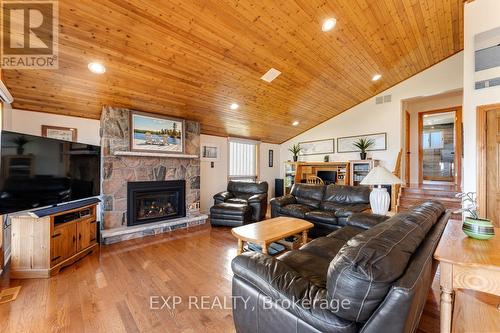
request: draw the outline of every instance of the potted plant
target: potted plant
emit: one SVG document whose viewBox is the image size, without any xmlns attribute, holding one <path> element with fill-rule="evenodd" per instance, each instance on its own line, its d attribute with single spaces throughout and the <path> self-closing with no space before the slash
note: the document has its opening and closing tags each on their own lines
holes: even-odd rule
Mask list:
<svg viewBox="0 0 500 333">
<path fill-rule="evenodd" d="M 293 154 L 293 161 L 296 162 L 298 161 L 298 154 L 300 153 L 301 149 L 299 145 L 300 144 L 294 144 L 296 145 L 292 145 L 288 150 Z"/>
<path fill-rule="evenodd" d="M 28 143 L 30 141 L 24 136 L 20 136 L 16 138 L 12 141 L 17 145 L 17 154 L 19 155 L 23 155 L 24 151 L 24 145 Z"/>
<path fill-rule="evenodd" d="M 374 141 L 371 139 L 363 138 L 361 138 L 357 140 L 353 145 L 360 150 L 360 156 L 361 160 L 365 160 L 367 156 L 367 155 L 366 151 L 372 146 L 374 145 Z"/>
<path fill-rule="evenodd" d="M 455 196 L 461 199 L 462 203 L 462 208 L 458 212 L 463 212 L 468 213 L 464 220 L 462 228 L 463 232 L 468 236 L 475 239 L 484 240 L 491 239 L 494 235 L 494 227 L 490 219 L 484 219 L 479 217 L 478 210 L 477 197 L 475 192 L 469 192 L 465 193 L 459 193 Z"/>
</svg>

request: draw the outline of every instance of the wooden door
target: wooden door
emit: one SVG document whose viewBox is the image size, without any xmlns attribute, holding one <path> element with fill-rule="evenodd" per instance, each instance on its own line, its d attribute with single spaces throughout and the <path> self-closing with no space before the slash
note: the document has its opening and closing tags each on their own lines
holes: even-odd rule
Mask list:
<svg viewBox="0 0 500 333">
<path fill-rule="evenodd" d="M 500 163 L 499 159 L 500 151 L 500 109 L 497 109 L 487 112 L 486 119 L 486 214 L 487 218 L 491 219 L 496 226 L 500 226 Z"/>
<path fill-rule="evenodd" d="M 81 250 L 85 249 L 95 242 L 96 238 L 96 225 L 94 220 L 90 219 L 88 219 L 78 222 L 77 227 L 77 251 L 81 251 Z"/>
<path fill-rule="evenodd" d="M 410 149 L 411 125 L 411 118 L 410 114 L 407 110 L 405 113 L 405 184 L 408 185 L 410 184 L 410 173 L 411 153 Z"/>
<path fill-rule="evenodd" d="M 77 252 L 76 231 L 76 223 L 65 223 L 55 227 L 53 233 L 51 237 L 51 267 L 75 254 Z"/>
</svg>

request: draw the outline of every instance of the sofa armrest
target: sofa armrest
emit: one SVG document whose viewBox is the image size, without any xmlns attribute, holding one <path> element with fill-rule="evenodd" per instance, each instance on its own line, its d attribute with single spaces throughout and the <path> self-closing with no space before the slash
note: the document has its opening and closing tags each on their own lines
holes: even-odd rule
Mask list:
<svg viewBox="0 0 500 333">
<path fill-rule="evenodd" d="M 287 205 L 296 203 L 296 200 L 294 196 L 289 194 L 281 197 L 272 198 L 270 202 L 271 204 L 271 206 L 278 207 L 282 207 Z"/>
<path fill-rule="evenodd" d="M 253 195 L 247 199 L 248 203 L 259 203 L 265 200 L 266 202 L 267 200 L 267 193 L 260 193 L 262 194 L 257 194 Z"/>
<path fill-rule="evenodd" d="M 244 280 L 258 289 L 273 300 L 277 301 L 285 299 L 298 300 L 309 298 L 313 301 L 318 301 L 326 299 L 326 288 L 321 288 L 311 282 L 308 278 L 304 277 L 284 263 L 270 256 L 255 252 L 247 252 L 234 258 L 231 265 L 234 275 Z"/>
<path fill-rule="evenodd" d="M 216 204 L 221 202 L 225 202 L 227 199 L 232 198 L 235 196 L 231 193 L 227 191 L 222 191 L 224 192 L 220 192 L 214 195 L 213 197 L 216 203 Z"/>
<path fill-rule="evenodd" d="M 389 219 L 390 217 L 382 215 L 371 214 L 367 213 L 355 213 L 351 215 L 347 221 L 347 225 L 348 225 L 365 229 L 368 229 L 372 227 Z"/>
</svg>

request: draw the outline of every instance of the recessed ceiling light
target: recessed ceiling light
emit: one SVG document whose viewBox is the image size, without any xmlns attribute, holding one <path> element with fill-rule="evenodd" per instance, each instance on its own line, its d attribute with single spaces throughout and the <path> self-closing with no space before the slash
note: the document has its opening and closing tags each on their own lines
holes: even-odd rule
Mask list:
<svg viewBox="0 0 500 333">
<path fill-rule="evenodd" d="M 231 110 L 235 110 L 239 108 L 239 105 L 236 103 L 232 103 L 230 106 Z"/>
<path fill-rule="evenodd" d="M 325 32 L 332 30 L 335 26 L 337 22 L 338 21 L 334 18 L 329 18 L 324 21 L 322 25 L 322 31 Z"/>
<path fill-rule="evenodd" d="M 97 74 L 104 74 L 106 71 L 106 69 L 104 65 L 100 63 L 96 62 L 92 62 L 88 64 L 88 67 L 91 72 Z"/>
<path fill-rule="evenodd" d="M 271 82 L 278 77 L 281 73 L 280 71 L 274 68 L 270 68 L 261 78 L 261 79 L 269 83 Z"/>
<path fill-rule="evenodd" d="M 299 121 L 295 121 L 291 124 L 294 126 L 298 126 L 299 125 Z"/>
<path fill-rule="evenodd" d="M 381 74 L 377 74 L 372 77 L 372 81 L 379 81 L 377 80 L 381 79 L 382 75 Z"/>
</svg>

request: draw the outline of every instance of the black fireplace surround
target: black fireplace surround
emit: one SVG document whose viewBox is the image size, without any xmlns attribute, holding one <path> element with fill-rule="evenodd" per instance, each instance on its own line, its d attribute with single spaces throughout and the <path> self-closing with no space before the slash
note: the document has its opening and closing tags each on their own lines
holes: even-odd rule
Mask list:
<svg viewBox="0 0 500 333">
<path fill-rule="evenodd" d="M 128 182 L 127 187 L 127 225 L 131 226 L 154 222 L 186 217 L 185 180 L 176 180 L 174 181 L 159 181 L 137 182 Z"/>
</svg>

